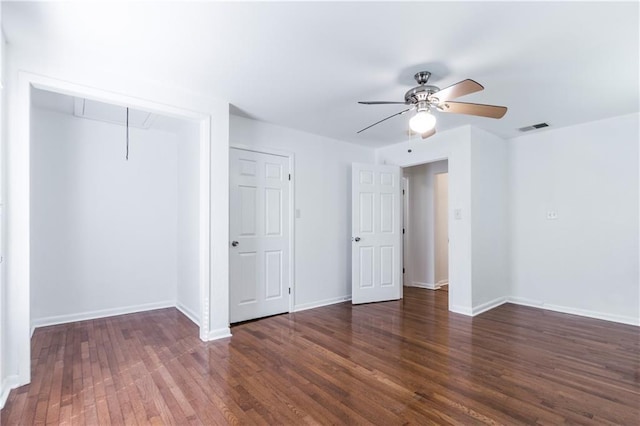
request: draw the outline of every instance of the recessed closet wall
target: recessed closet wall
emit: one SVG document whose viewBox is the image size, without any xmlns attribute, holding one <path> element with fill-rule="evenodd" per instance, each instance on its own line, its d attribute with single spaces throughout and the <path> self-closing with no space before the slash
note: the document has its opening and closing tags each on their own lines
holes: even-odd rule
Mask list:
<svg viewBox="0 0 640 426">
<path fill-rule="evenodd" d="M 31 140 L 31 235 L 31 315 L 32 327 L 176 305 L 196 320 L 199 310 L 198 257 L 198 150 L 197 124 L 157 116 L 149 128 L 129 127 L 129 159 L 126 161 L 126 127 L 122 124 L 74 116 L 74 98 L 35 90 L 33 94 Z"/>
</svg>

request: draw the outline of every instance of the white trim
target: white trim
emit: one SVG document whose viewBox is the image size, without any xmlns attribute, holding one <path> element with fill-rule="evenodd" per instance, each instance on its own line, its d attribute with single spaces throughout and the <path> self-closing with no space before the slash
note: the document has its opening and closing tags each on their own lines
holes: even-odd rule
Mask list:
<svg viewBox="0 0 640 426">
<path fill-rule="evenodd" d="M 21 385 L 18 375 L 13 375 L 5 378 L 2 382 L 0 386 L 0 409 L 3 409 L 7 400 L 11 390 L 16 388 Z"/>
<path fill-rule="evenodd" d="M 640 326 L 640 318 L 636 318 L 632 317 L 570 307 L 548 304 L 544 302 L 526 298 L 510 296 L 508 297 L 501 297 L 474 307 L 471 309 L 460 306 L 450 306 L 449 311 L 469 316 L 475 316 L 506 303 L 510 303 L 545 310 L 591 318 L 619 323 L 636 326 Z"/>
<path fill-rule="evenodd" d="M 188 318 L 194 323 L 197 325 L 199 325 L 198 315 L 192 310 L 182 303 L 176 300 L 175 307 L 178 310 Z"/>
<path fill-rule="evenodd" d="M 636 318 L 629 316 L 625 316 L 589 310 L 544 303 L 524 298 L 516 297 L 510 297 L 506 300 L 510 303 L 542 309 L 562 313 L 602 320 L 631 325 L 636 326 L 640 326 L 640 318 Z"/>
<path fill-rule="evenodd" d="M 457 305 L 453 305 L 449 306 L 449 311 L 460 314 L 473 317 L 488 311 L 501 305 L 508 302 L 508 297 L 500 297 L 471 308 Z"/>
<path fill-rule="evenodd" d="M 411 284 L 412 287 L 416 287 L 421 288 L 432 290 L 438 290 L 441 286 L 438 284 L 429 283 L 425 283 L 413 281 Z"/>
<path fill-rule="evenodd" d="M 506 297 L 500 297 L 495 299 L 494 299 L 472 308 L 472 316 L 478 315 L 495 308 L 507 302 L 508 298 Z"/>
<path fill-rule="evenodd" d="M 295 171 L 294 167 L 295 163 L 295 153 L 268 148 L 260 147 L 255 147 L 247 145 L 234 143 L 230 143 L 229 149 L 234 149 L 260 153 L 279 156 L 288 158 L 289 173 L 292 177 L 289 181 L 289 286 L 290 290 L 289 297 L 289 312 L 295 312 L 295 218 Z M 229 285 L 231 285 L 231 281 L 229 278 Z"/>
<path fill-rule="evenodd" d="M 444 280 L 439 281 L 436 285 L 440 287 L 447 286 L 449 284 L 448 279 L 444 279 Z"/>
<path fill-rule="evenodd" d="M 325 299 L 320 301 L 301 304 L 295 305 L 295 306 L 292 312 L 298 312 L 302 311 L 321 307 L 349 301 L 351 300 L 351 295 L 344 295 L 346 296 L 334 297 L 336 298 Z"/>
<path fill-rule="evenodd" d="M 166 301 L 115 308 L 98 310 L 72 314 L 46 317 L 33 320 L 31 324 L 32 329 L 54 325 L 109 317 L 121 315 L 148 311 L 167 308 L 176 307 L 175 301 Z"/>
<path fill-rule="evenodd" d="M 213 260 L 211 220 L 212 214 L 212 198 L 211 183 L 212 175 L 211 170 L 212 166 L 211 153 L 212 149 L 211 144 L 212 127 L 211 117 L 200 121 L 199 132 L 199 222 L 198 230 L 199 234 L 199 316 L 199 337 L 204 342 L 211 323 L 211 305 L 210 296 L 213 289 L 211 274 Z"/>
<path fill-rule="evenodd" d="M 507 303 L 511 303 L 526 306 L 537 308 L 544 309 L 543 307 L 544 303 L 540 301 L 535 300 L 526 298 L 509 296 L 508 298 L 507 296 Z"/>
<path fill-rule="evenodd" d="M 214 330 L 210 330 L 206 337 L 206 341 L 210 341 L 217 340 L 230 337 L 232 336 L 231 334 L 230 327 L 225 327 L 218 329 Z"/>
<path fill-rule="evenodd" d="M 407 257 L 406 256 L 409 252 L 408 248 L 411 244 L 410 235 L 410 219 L 409 214 L 410 214 L 408 206 L 410 193 L 409 180 L 404 174 L 405 169 L 401 169 L 402 193 L 402 201 L 401 205 L 402 209 L 402 230 L 403 228 L 402 236 L 401 259 L 401 267 L 403 268 L 402 281 L 403 286 L 410 286 L 410 275 L 407 269 L 409 269 L 409 265 L 405 261 Z"/>
<path fill-rule="evenodd" d="M 449 311 L 467 316 L 473 316 L 471 308 L 465 306 L 455 305 L 449 305 Z"/>
<path fill-rule="evenodd" d="M 601 312 L 582 309 L 549 304 L 545 304 L 543 309 L 569 314 L 609 321 L 631 325 L 640 326 L 640 318 L 631 317 Z"/>
</svg>

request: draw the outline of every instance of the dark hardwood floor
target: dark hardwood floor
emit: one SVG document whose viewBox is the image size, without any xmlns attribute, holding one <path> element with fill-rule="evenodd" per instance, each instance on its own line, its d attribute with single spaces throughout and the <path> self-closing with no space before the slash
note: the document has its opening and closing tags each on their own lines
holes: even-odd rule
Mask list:
<svg viewBox="0 0 640 426">
<path fill-rule="evenodd" d="M 32 339 L 32 384 L 12 391 L 1 415 L 1 425 L 58 424 L 320 424 L 556 424 L 563 423 L 640 425 L 640 349 L 639 328 L 508 304 L 473 318 L 447 312 L 447 292 L 408 288 L 402 301 L 355 306 L 346 303 L 236 325 L 231 338 L 206 344 L 199 340 L 196 326 L 174 308 L 37 329 Z"/>
</svg>

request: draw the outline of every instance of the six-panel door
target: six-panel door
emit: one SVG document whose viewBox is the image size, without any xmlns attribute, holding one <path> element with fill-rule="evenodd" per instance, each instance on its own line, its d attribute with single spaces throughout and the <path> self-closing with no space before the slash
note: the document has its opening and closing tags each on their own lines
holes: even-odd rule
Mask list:
<svg viewBox="0 0 640 426">
<path fill-rule="evenodd" d="M 287 157 L 231 148 L 230 153 L 230 237 L 231 241 L 230 254 L 230 319 L 231 323 L 287 312 L 289 308 L 289 243 L 289 161 Z"/>
<path fill-rule="evenodd" d="M 355 162 L 352 166 L 352 302 L 355 304 L 400 299 L 401 295 L 401 281 L 400 252 L 401 248 L 400 169 L 396 166 L 359 164 Z"/>
</svg>

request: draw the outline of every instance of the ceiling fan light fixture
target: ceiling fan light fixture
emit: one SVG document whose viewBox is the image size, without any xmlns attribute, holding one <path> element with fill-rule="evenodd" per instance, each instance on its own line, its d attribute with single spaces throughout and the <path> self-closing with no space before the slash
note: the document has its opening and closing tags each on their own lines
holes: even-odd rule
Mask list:
<svg viewBox="0 0 640 426">
<path fill-rule="evenodd" d="M 436 121 L 436 117 L 426 110 L 418 111 L 415 116 L 410 119 L 409 124 L 410 129 L 416 133 L 422 134 L 431 130 L 435 127 Z"/>
</svg>

